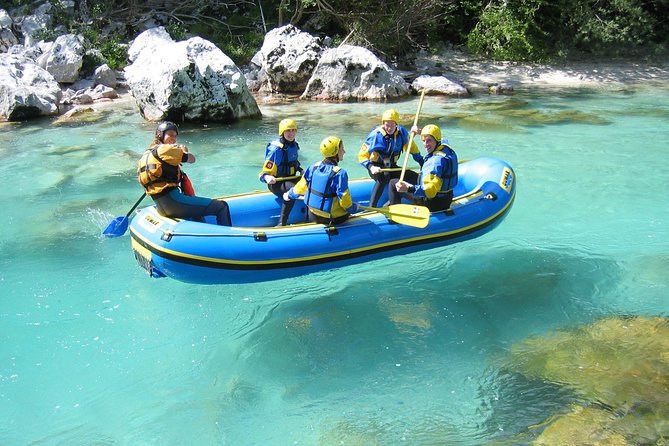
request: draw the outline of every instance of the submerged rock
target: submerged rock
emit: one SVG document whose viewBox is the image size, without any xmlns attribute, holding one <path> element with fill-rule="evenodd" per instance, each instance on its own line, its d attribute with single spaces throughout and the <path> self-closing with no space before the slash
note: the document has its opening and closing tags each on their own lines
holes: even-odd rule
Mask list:
<svg viewBox="0 0 669 446">
<path fill-rule="evenodd" d="M 569 388 L 581 398 L 580 406 L 571 413 L 559 416 L 547 422 L 548 426 L 537 440 L 537 444 L 653 444 L 669 435 L 669 387 L 669 320 L 665 318 L 636 316 L 603 319 L 587 326 L 557 332 L 542 338 L 531 338 L 512 346 L 507 368 L 529 378 L 552 382 Z"/>
</svg>

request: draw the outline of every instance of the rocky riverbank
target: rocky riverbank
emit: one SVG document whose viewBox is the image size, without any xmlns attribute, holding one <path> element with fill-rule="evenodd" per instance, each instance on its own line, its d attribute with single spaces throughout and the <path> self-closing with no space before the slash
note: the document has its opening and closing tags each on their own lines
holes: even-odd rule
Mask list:
<svg viewBox="0 0 669 446">
<path fill-rule="evenodd" d="M 537 64 L 495 61 L 469 55 L 465 52 L 454 50 L 445 50 L 439 54 L 434 56 L 420 55 L 417 59 L 417 72 L 430 72 L 440 70 L 447 76 L 460 82 L 474 93 L 488 90 L 489 86 L 505 84 L 517 89 L 568 88 L 610 88 L 615 89 L 643 84 L 662 85 L 669 85 L 669 56 L 659 61 L 649 62 L 629 60 L 604 60 L 590 61 L 586 60 L 567 62 L 560 64 Z"/>
</svg>

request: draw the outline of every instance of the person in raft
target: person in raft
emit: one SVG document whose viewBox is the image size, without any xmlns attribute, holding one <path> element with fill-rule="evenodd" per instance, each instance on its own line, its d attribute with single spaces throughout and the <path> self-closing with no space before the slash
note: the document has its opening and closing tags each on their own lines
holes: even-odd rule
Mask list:
<svg viewBox="0 0 669 446">
<path fill-rule="evenodd" d="M 358 211 L 357 203 L 353 203 L 348 186 L 348 173 L 338 165 L 344 158 L 345 151 L 343 142 L 339 137 L 329 136 L 322 140 L 320 147 L 320 151 L 324 159 L 307 168 L 299 182 L 284 194 L 284 200 L 296 199 L 300 196 L 304 196 L 304 200 L 309 210 L 309 219 L 318 223 L 329 225 L 342 223 L 348 219 L 350 215 Z"/>
<path fill-rule="evenodd" d="M 298 174 L 303 172 L 298 159 L 299 145 L 296 140 L 297 128 L 296 122 L 291 119 L 283 119 L 278 126 L 278 137 L 267 144 L 265 151 L 265 160 L 259 176 L 260 181 L 266 183 L 270 191 L 278 197 L 282 198 L 285 192 L 297 184 Z M 277 226 L 285 226 L 295 201 L 291 199 L 287 201 L 283 200 Z"/>
<path fill-rule="evenodd" d="M 361 147 L 358 156 L 359 163 L 368 170 L 369 175 L 375 182 L 370 198 L 370 206 L 376 207 L 384 190 L 392 178 L 399 178 L 402 169 L 398 167 L 398 161 L 404 150 L 409 150 L 414 160 L 422 165 L 423 159 L 417 146 L 406 129 L 398 123 L 400 114 L 394 109 L 388 109 L 382 114 L 381 124 L 370 132 Z M 405 174 L 410 182 L 415 182 L 418 176 L 416 172 L 406 170 Z"/>
<path fill-rule="evenodd" d="M 458 161 L 456 153 L 446 144 L 442 140 L 441 129 L 435 125 L 426 125 L 420 133 L 425 148 L 427 153 L 422 164 L 419 180 L 414 184 L 396 179 L 390 180 L 388 190 L 390 204 L 399 204 L 403 196 L 415 204 L 427 206 L 433 212 L 449 209 L 453 198 L 453 189 L 458 181 Z"/>
<path fill-rule="evenodd" d="M 187 195 L 188 190 L 180 190 L 183 174 L 181 168 L 181 163 L 194 163 L 196 159 L 186 146 L 177 144 L 178 126 L 172 122 L 166 120 L 157 126 L 154 139 L 138 162 L 138 179 L 148 195 L 153 199 L 160 214 L 167 217 L 188 219 L 204 222 L 204 217 L 211 215 L 216 217 L 217 225 L 231 225 L 228 206 L 225 201 L 191 195 Z"/>
</svg>

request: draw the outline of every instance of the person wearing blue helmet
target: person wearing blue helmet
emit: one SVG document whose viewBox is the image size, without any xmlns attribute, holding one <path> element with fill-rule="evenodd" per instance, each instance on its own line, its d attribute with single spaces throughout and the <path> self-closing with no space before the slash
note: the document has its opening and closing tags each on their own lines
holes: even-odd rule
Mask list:
<svg viewBox="0 0 669 446">
<path fill-rule="evenodd" d="M 284 194 L 284 199 L 296 199 L 303 195 L 305 203 L 308 207 L 310 221 L 327 225 L 340 224 L 347 220 L 350 215 L 358 211 L 358 206 L 352 200 L 348 185 L 348 176 L 346 171 L 337 164 L 343 160 L 345 152 L 344 145 L 341 139 L 335 136 L 329 136 L 322 140 L 320 147 L 320 151 L 324 158 L 307 169 L 298 183 Z"/>
<path fill-rule="evenodd" d="M 406 128 L 398 124 L 400 117 L 399 112 L 394 109 L 387 109 L 381 117 L 381 125 L 375 128 L 370 132 L 362 145 L 358 154 L 358 160 L 361 165 L 366 168 L 370 176 L 375 182 L 370 198 L 370 206 L 376 207 L 386 187 L 391 179 L 400 177 L 401 170 L 398 166 L 398 161 L 404 150 L 409 150 L 414 160 L 420 164 L 422 163 L 422 157 L 418 148 L 412 138 L 414 134 L 409 132 Z M 418 175 L 412 171 L 406 171 L 408 181 L 415 181 Z"/>
<path fill-rule="evenodd" d="M 284 193 L 296 184 L 303 170 L 298 159 L 299 145 L 296 140 L 296 135 L 298 130 L 296 122 L 292 119 L 283 119 L 279 124 L 278 137 L 267 144 L 265 151 L 265 159 L 259 177 L 260 181 L 266 183 L 270 191 L 278 197 L 282 198 Z M 283 226 L 287 224 L 289 215 L 294 205 L 294 200 L 282 200 L 278 226 Z"/>
<path fill-rule="evenodd" d="M 390 180 L 388 190 L 390 204 L 399 204 L 403 197 L 415 204 L 427 206 L 433 212 L 449 209 L 453 198 L 453 190 L 458 181 L 458 162 L 457 155 L 448 144 L 443 143 L 441 130 L 438 126 L 430 124 L 421 129 L 420 135 L 427 153 L 424 159 L 418 180 L 415 184 L 397 179 Z"/>
</svg>

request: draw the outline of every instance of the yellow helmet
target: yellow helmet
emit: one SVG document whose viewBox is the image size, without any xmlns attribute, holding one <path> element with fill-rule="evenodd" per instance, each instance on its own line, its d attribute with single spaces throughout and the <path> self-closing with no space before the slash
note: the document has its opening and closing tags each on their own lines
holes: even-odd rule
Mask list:
<svg viewBox="0 0 669 446">
<path fill-rule="evenodd" d="M 279 124 L 279 128 L 278 132 L 279 136 L 283 136 L 283 133 L 287 130 L 297 130 L 297 125 L 295 121 L 291 119 L 283 119 Z"/>
<path fill-rule="evenodd" d="M 441 131 L 439 127 L 435 125 L 430 124 L 423 127 L 423 128 L 421 132 L 421 136 L 430 135 L 439 143 L 441 140 L 442 136 Z"/>
<path fill-rule="evenodd" d="M 342 144 L 342 140 L 335 136 L 329 136 L 323 139 L 320 145 L 320 151 L 322 155 L 326 158 L 328 158 L 336 156 L 339 150 L 340 145 Z"/>
<path fill-rule="evenodd" d="M 400 117 L 400 116 L 398 111 L 394 109 L 388 109 L 383 113 L 381 121 L 382 123 L 385 121 L 393 121 L 398 124 Z"/>
</svg>

